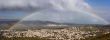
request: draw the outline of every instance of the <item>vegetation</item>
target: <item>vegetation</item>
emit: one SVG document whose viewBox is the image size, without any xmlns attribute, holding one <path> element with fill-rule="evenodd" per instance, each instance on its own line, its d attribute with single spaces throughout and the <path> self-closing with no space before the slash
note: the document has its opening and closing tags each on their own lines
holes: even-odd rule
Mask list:
<svg viewBox="0 0 110 40">
<path fill-rule="evenodd" d="M 36 37 L 14 37 L 10 38 L 6 37 L 2 37 L 1 39 L 0 37 L 0 40 L 49 40 L 49 39 Z"/>
<path fill-rule="evenodd" d="M 90 37 L 85 39 L 86 40 L 110 40 L 110 33 L 108 34 L 106 34 L 94 37 Z"/>
</svg>

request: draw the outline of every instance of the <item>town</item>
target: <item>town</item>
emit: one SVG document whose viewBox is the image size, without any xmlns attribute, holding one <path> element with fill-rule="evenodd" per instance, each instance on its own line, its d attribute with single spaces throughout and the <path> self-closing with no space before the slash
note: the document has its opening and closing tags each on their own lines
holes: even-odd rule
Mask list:
<svg viewBox="0 0 110 40">
<path fill-rule="evenodd" d="M 7 30 L 1 30 L 0 33 L 1 36 L 10 38 L 15 37 L 33 37 L 46 38 L 52 40 L 77 40 L 86 39 L 86 38 L 98 36 L 100 34 L 101 35 L 110 33 L 110 32 L 106 30 L 106 31 L 98 29 L 99 28 L 93 27 L 67 27 L 69 28 L 55 29 L 50 29 L 52 28 L 47 29 L 43 29 L 29 30 L 31 29 L 23 31 Z"/>
</svg>

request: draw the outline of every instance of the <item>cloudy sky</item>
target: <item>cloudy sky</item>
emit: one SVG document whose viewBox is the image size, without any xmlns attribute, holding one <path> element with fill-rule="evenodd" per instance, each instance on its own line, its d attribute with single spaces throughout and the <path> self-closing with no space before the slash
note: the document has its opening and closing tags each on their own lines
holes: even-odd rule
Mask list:
<svg viewBox="0 0 110 40">
<path fill-rule="evenodd" d="M 36 2 L 36 0 L 31 1 L 33 0 L 27 0 L 29 1 L 25 0 L 20 1 L 22 0 L 0 0 L 0 19 L 21 19 L 26 16 L 33 12 L 34 11 L 38 10 L 38 11 L 42 9 L 44 6 L 41 4 L 47 5 L 45 7 L 51 6 L 52 5 L 43 4 L 47 2 L 48 4 L 48 1 L 44 0 L 46 1 L 42 1 L 38 0 L 41 2 Z M 91 6 L 93 11 L 99 16 L 104 19 L 110 22 L 110 18 L 109 20 L 110 14 L 110 0 L 85 0 L 85 2 L 86 2 Z M 39 4 L 36 3 L 41 3 Z M 17 3 L 15 2 L 17 1 Z M 57 1 L 58 1 L 59 0 L 57 0 Z M 11 2 L 8 2 L 9 1 Z M 30 4 L 27 4 L 28 3 Z M 37 5 L 36 6 L 36 4 L 37 4 Z M 39 5 L 41 6 L 38 6 Z M 43 7 L 42 8 L 42 6 L 43 6 Z M 36 7 L 37 7 L 37 8 L 36 9 Z"/>
<path fill-rule="evenodd" d="M 110 22 L 110 18 L 109 20 L 110 14 L 110 7 L 109 3 L 110 5 L 110 0 L 87 0 L 87 2 L 91 5 L 93 9 L 98 15 L 107 20 Z"/>
</svg>

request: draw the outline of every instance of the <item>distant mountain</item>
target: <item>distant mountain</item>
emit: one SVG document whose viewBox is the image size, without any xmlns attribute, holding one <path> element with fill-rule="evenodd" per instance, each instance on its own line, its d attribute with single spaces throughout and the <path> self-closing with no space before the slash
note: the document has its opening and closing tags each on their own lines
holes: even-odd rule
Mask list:
<svg viewBox="0 0 110 40">
<path fill-rule="evenodd" d="M 71 24 L 71 23 L 57 23 L 57 22 L 52 22 L 52 21 L 41 21 L 41 20 L 36 20 L 36 21 L 21 21 L 16 19 L 0 19 L 0 24 L 2 24 L 2 23 L 17 23 L 18 22 L 22 24 L 36 24 L 36 25 L 46 25 L 46 24 Z M 20 22 L 19 21 L 20 21 Z"/>
<path fill-rule="evenodd" d="M 0 19 L 0 24 L 7 23 L 16 23 L 20 20 L 14 19 Z"/>
<path fill-rule="evenodd" d="M 17 19 L 0 19 L 0 21 L 20 21 Z"/>
<path fill-rule="evenodd" d="M 0 19 L 0 24 L 5 23 L 15 23 L 19 22 L 23 24 L 36 24 L 40 25 L 41 24 L 46 24 L 44 25 L 49 24 L 58 24 L 71 25 L 85 25 L 85 24 L 80 24 L 74 23 L 61 23 L 50 21 L 43 21 L 39 20 L 31 21 L 21 21 L 17 19 Z M 98 25 L 98 24 L 92 24 L 93 25 Z M 91 24 L 88 24 L 87 24 L 86 25 L 89 25 Z M 100 25 L 101 25 L 100 23 L 99 26 Z"/>
<path fill-rule="evenodd" d="M 39 20 L 35 21 L 23 21 L 19 23 L 28 24 L 59 24 L 59 23 L 48 21 L 42 21 Z"/>
</svg>

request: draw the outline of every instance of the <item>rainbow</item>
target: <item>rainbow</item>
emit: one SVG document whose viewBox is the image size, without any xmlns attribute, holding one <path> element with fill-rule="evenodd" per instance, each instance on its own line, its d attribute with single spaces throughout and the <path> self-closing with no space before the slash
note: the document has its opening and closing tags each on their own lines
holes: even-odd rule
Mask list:
<svg viewBox="0 0 110 40">
<path fill-rule="evenodd" d="M 46 12 L 50 14 L 50 12 L 52 12 L 51 10 L 55 10 L 59 12 L 65 12 L 65 11 L 67 12 L 68 11 L 68 12 L 79 12 L 79 15 L 81 15 L 81 12 L 82 14 L 90 15 L 90 17 L 94 18 L 99 20 L 92 20 L 97 22 L 98 21 L 101 20 L 102 24 L 109 24 L 107 21 L 100 17 L 95 14 L 95 12 L 93 12 L 91 6 L 83 0 L 47 0 L 48 2 L 44 2 L 44 4 L 41 4 L 41 5 L 37 5 L 37 7 L 41 7 L 42 10 L 39 10 L 39 11 L 35 11 L 36 12 L 30 13 L 31 14 L 23 18 L 22 20 L 15 24 L 15 25 L 12 26 L 10 29 L 13 29 L 20 26 L 18 24 L 21 23 L 22 21 L 24 21 L 24 20 L 30 20 L 30 18 L 39 17 L 39 15 L 41 15 L 43 11 L 44 13 Z M 41 5 L 47 5 L 47 7 L 44 6 L 41 6 Z M 40 0 L 39 2 L 43 1 L 43 0 Z M 60 20 L 60 17 L 59 17 L 58 21 Z M 74 14 L 74 13 L 71 13 L 71 14 Z M 55 16 L 55 17 L 58 17 L 58 16 Z M 40 4 L 40 3 L 37 3 Z M 60 13 L 57 13 L 60 14 Z M 54 12 L 53 12 L 54 13 Z M 63 14 L 63 13 L 62 13 Z M 67 14 L 67 13 L 66 14 Z M 69 13 L 68 13 L 69 14 Z M 82 17 L 83 17 L 83 16 Z M 51 19 L 51 18 L 50 18 Z M 56 19 L 57 19 L 57 18 Z M 80 19 L 80 18 L 79 18 Z M 53 19 L 52 20 L 53 20 Z"/>
</svg>

